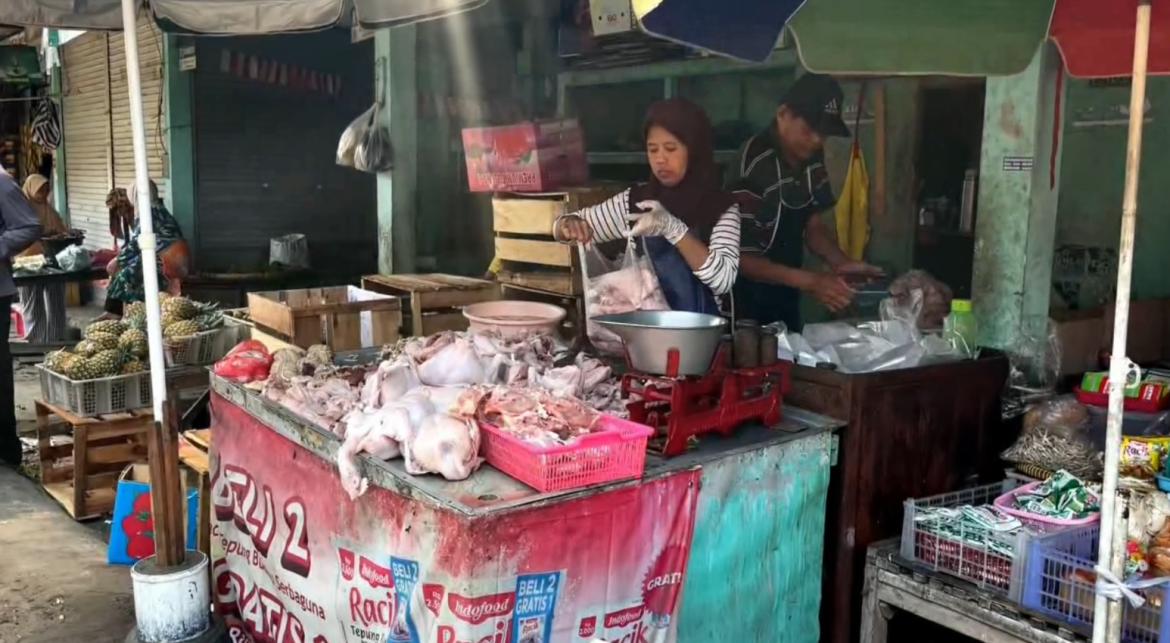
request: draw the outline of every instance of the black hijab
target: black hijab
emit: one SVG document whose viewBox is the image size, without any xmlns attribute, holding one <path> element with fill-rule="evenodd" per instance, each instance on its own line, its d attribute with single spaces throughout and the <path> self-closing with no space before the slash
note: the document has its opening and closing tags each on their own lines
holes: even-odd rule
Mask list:
<svg viewBox="0 0 1170 643">
<path fill-rule="evenodd" d="M 648 200 L 657 200 L 672 214 L 686 224 L 701 241 L 708 242 L 712 230 L 719 219 L 734 202 L 733 197 L 721 188 L 711 140 L 711 125 L 708 117 L 701 107 L 683 98 L 673 98 L 654 103 L 649 109 L 644 124 L 644 140 L 648 137 L 650 129 L 655 126 L 661 127 L 677 138 L 687 148 L 688 160 L 684 177 L 677 186 L 667 187 L 652 175 L 650 182 L 631 189 L 629 207 L 631 212 L 641 212 L 636 203 Z"/>
</svg>

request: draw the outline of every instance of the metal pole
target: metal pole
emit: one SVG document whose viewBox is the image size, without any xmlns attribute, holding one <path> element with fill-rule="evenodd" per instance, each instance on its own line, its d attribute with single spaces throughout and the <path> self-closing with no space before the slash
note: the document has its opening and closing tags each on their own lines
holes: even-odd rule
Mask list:
<svg viewBox="0 0 1170 643">
<path fill-rule="evenodd" d="M 140 230 L 138 240 L 142 256 L 143 275 L 149 351 L 149 361 L 154 418 L 156 422 L 164 419 L 163 405 L 166 399 L 165 369 L 159 301 L 159 282 L 157 272 L 157 243 L 152 224 L 145 122 L 141 88 L 141 80 L 136 27 L 138 0 L 122 0 L 123 27 L 132 135 L 137 201 L 134 205 L 137 211 Z"/>
<path fill-rule="evenodd" d="M 1109 376 L 1110 382 L 1098 563 L 1101 568 L 1110 569 L 1117 578 L 1123 578 L 1122 564 L 1126 542 L 1125 530 L 1116 531 L 1121 503 L 1117 497 L 1117 483 L 1123 409 L 1123 391 L 1128 369 L 1126 354 L 1138 188 L 1144 115 L 1147 64 L 1151 15 L 1150 0 L 1138 0 L 1135 35 L 1128 137 L 1112 353 Z M 1120 641 L 1122 608 L 1121 597 L 1108 599 L 1098 593 L 1095 598 L 1093 643 L 1116 643 Z"/>
</svg>

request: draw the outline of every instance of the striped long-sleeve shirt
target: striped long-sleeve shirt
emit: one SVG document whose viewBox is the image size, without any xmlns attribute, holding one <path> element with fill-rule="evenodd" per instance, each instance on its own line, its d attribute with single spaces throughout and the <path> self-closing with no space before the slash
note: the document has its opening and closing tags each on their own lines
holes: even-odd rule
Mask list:
<svg viewBox="0 0 1170 643">
<path fill-rule="evenodd" d="M 730 292 L 738 274 L 740 249 L 740 217 L 738 205 L 733 205 L 717 220 L 707 244 L 710 253 L 699 269 L 692 272 L 718 296 Z M 601 203 L 564 216 L 579 216 L 592 228 L 595 242 L 605 242 L 624 238 L 629 227 L 629 189 Z"/>
</svg>

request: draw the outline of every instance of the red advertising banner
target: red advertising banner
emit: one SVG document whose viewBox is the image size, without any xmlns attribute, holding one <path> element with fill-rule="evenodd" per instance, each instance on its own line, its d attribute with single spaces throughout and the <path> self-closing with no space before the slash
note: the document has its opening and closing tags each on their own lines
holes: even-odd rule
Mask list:
<svg viewBox="0 0 1170 643">
<path fill-rule="evenodd" d="M 474 519 L 375 487 L 353 502 L 341 488 L 335 466 L 280 435 L 223 397 L 213 395 L 212 510 L 213 583 L 217 607 L 228 617 L 234 640 L 279 643 L 673 643 L 676 617 L 694 526 L 699 479 L 697 469 L 569 500 Z"/>
</svg>

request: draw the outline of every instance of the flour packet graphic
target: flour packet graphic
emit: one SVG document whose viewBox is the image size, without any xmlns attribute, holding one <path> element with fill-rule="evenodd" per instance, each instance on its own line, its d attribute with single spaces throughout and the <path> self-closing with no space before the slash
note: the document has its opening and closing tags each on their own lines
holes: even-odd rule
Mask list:
<svg viewBox="0 0 1170 643">
<path fill-rule="evenodd" d="M 337 549 L 339 574 L 335 610 L 346 643 L 386 643 L 395 639 L 391 638 L 391 632 L 399 614 L 394 579 L 388 561 L 388 557 L 376 555 L 351 542 L 334 540 L 334 545 Z"/>
<path fill-rule="evenodd" d="M 417 562 L 397 557 L 390 557 L 390 566 L 394 584 L 395 608 L 395 617 L 391 626 L 388 640 L 397 643 L 419 643 L 418 631 L 410 613 L 411 598 L 419 583 L 419 566 Z"/>
<path fill-rule="evenodd" d="M 515 643 L 547 643 L 551 637 L 553 617 L 564 573 L 559 572 L 524 574 L 517 576 L 512 628 Z"/>
</svg>

